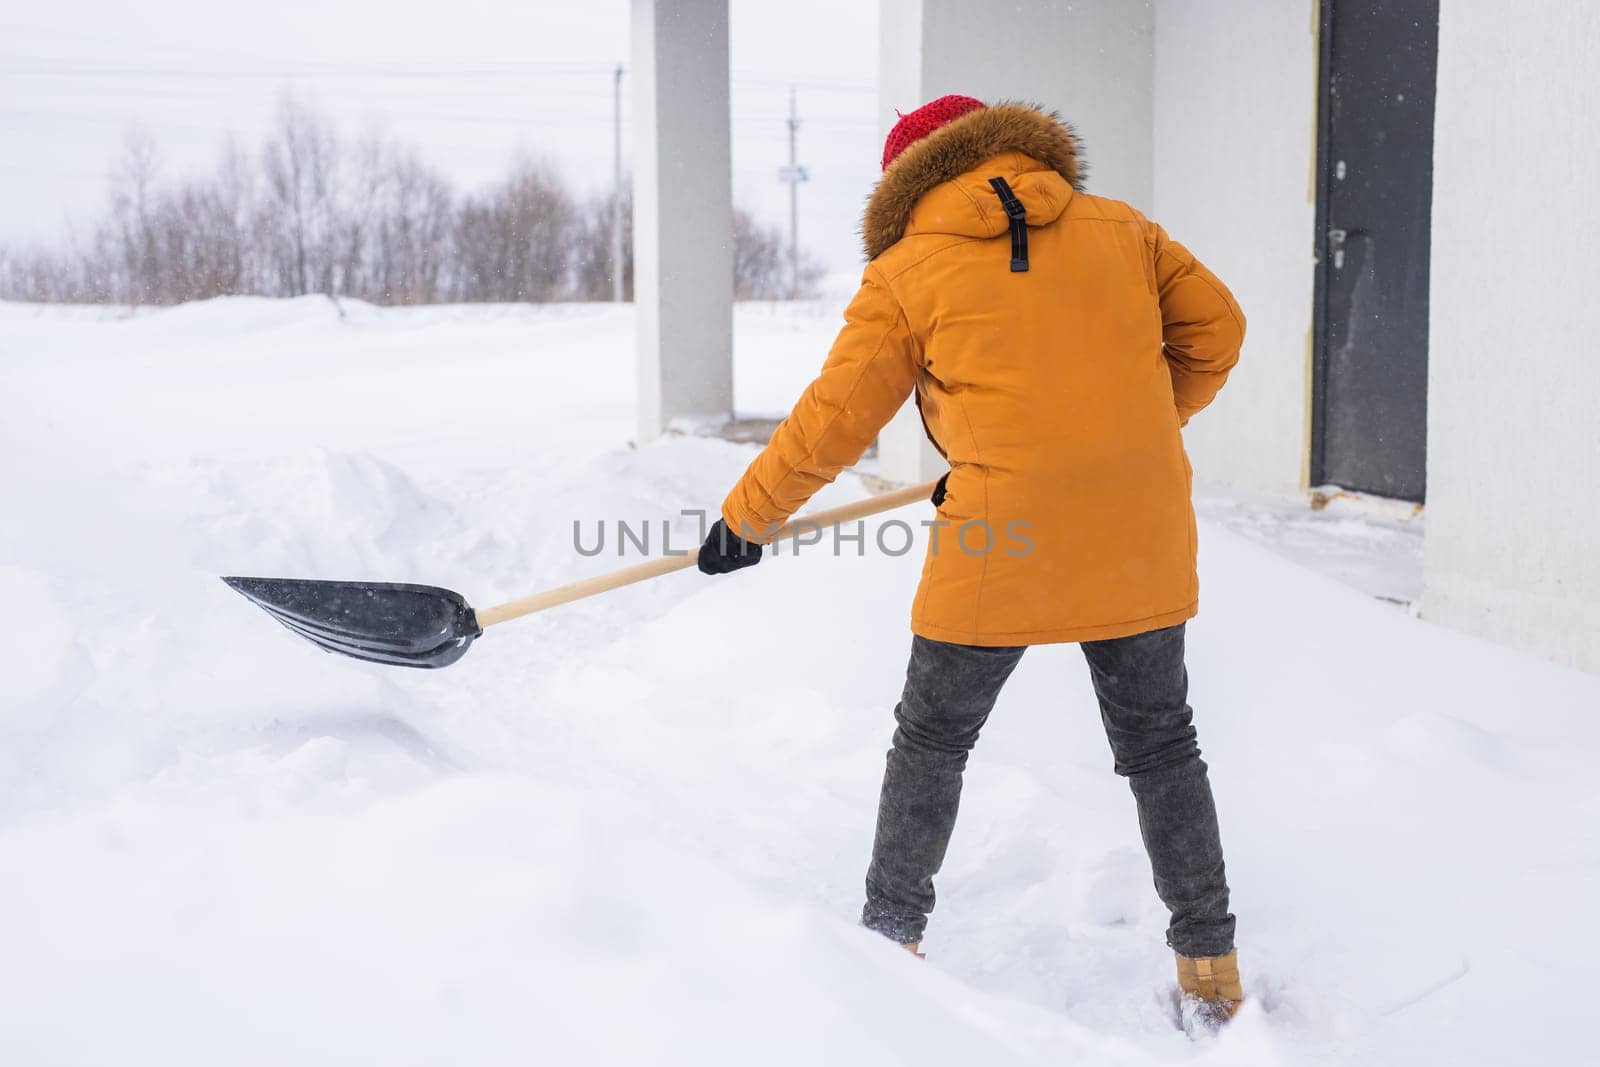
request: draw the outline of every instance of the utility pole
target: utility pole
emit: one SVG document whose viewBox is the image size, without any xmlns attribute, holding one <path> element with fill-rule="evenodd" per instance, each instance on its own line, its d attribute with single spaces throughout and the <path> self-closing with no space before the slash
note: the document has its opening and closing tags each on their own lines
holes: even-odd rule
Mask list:
<svg viewBox="0 0 1600 1067">
<path fill-rule="evenodd" d="M 799 126 L 795 88 L 791 85 L 789 97 L 789 117 L 788 121 L 790 186 L 790 300 L 796 300 L 799 294 L 798 204 L 798 186 L 802 179 L 797 160 L 797 133 Z"/>
<path fill-rule="evenodd" d="M 623 65 L 619 63 L 614 71 L 614 180 L 611 231 L 612 298 L 614 302 L 622 302 L 624 298 L 623 204 L 622 121 L 622 91 Z"/>
</svg>

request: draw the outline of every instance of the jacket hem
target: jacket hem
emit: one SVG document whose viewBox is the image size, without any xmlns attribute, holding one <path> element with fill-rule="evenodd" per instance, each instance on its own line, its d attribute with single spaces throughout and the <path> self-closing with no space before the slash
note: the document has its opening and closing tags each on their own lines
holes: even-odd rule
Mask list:
<svg viewBox="0 0 1600 1067">
<path fill-rule="evenodd" d="M 1085 626 L 1074 626 L 1032 631 L 1000 632 L 958 630 L 939 626 L 914 618 L 911 623 L 912 632 L 917 636 L 941 642 L 986 647 L 1006 647 L 1105 640 L 1129 636 L 1176 625 L 1195 616 L 1198 611 L 1198 599 L 1179 609 L 1139 619 Z"/>
</svg>

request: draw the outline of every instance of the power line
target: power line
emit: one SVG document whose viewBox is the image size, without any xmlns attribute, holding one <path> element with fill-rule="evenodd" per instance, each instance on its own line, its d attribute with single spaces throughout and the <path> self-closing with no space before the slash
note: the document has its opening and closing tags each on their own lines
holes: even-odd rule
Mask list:
<svg viewBox="0 0 1600 1067">
<path fill-rule="evenodd" d="M 311 79 L 482 79 L 527 78 L 541 76 L 600 77 L 612 74 L 616 65 L 574 61 L 534 61 L 471 65 L 323 63 L 274 63 L 256 60 L 256 65 L 223 68 L 209 67 L 87 65 L 67 57 L 18 57 L 20 63 L 0 66 L 0 75 L 36 78 L 80 78 L 91 77 L 149 81 L 178 79 L 245 80 L 298 78 Z M 735 70 L 729 80 L 735 84 L 782 89 L 791 86 L 809 91 L 872 95 L 878 90 L 872 84 Z"/>
<path fill-rule="evenodd" d="M 65 78 L 95 77 L 135 80 L 201 79 L 205 80 L 356 79 L 413 79 L 522 78 L 555 74 L 588 74 L 581 70 L 561 71 L 552 69 L 524 70 L 513 68 L 469 68 L 437 69 L 413 68 L 318 68 L 298 67 L 214 69 L 165 69 L 73 65 L 69 67 L 0 67 L 0 75 L 16 77 Z"/>
<path fill-rule="evenodd" d="M 764 85 L 779 89 L 791 87 L 811 91 L 825 91 L 876 95 L 878 89 L 876 84 L 868 83 L 825 80 L 810 78 L 805 76 L 734 70 L 731 81 L 754 85 Z"/>
</svg>

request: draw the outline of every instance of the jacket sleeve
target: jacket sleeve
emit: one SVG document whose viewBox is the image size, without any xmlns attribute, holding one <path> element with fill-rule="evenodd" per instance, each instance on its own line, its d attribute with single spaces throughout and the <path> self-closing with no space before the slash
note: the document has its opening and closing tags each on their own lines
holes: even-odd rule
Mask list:
<svg viewBox="0 0 1600 1067">
<path fill-rule="evenodd" d="M 1161 226 L 1150 223 L 1150 230 L 1163 332 L 1163 350 L 1169 369 L 1180 425 L 1210 404 L 1223 385 L 1231 369 L 1236 365 L 1245 333 L 1245 317 L 1228 288 L 1181 244 L 1170 239 Z"/>
<path fill-rule="evenodd" d="M 845 312 L 845 323 L 816 379 L 805 389 L 789 416 L 778 425 L 766 447 L 752 462 L 725 500 L 720 513 L 730 531 L 753 540 L 767 542 L 772 531 L 847 467 L 854 464 L 912 392 L 922 366 L 905 314 L 873 264 L 868 265 L 860 288 Z"/>
</svg>

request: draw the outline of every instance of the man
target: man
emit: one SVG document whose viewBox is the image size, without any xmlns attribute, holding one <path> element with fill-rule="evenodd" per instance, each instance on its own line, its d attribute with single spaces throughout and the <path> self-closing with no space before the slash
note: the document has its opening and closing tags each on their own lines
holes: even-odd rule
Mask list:
<svg viewBox="0 0 1600 1067">
<path fill-rule="evenodd" d="M 913 648 L 882 789 L 862 923 L 916 953 L 935 899 L 933 885 L 954 826 L 965 762 L 1006 680 L 1028 645 L 1077 641 L 1087 659 L 1117 771 L 1130 782 L 1158 894 L 1172 913 L 1167 942 L 1176 952 L 1180 989 L 1202 1015 L 1221 1022 L 1242 1000 L 1217 818 L 1187 699 L 1183 624 L 1197 611 L 1196 541 L 1189 466 L 1179 428 L 1213 399 L 1238 359 L 1245 319 L 1228 289 L 1181 245 L 1127 204 L 1083 193 L 1078 138 L 1058 117 L 1030 106 L 946 96 L 900 118 L 885 144 L 883 175 L 863 215 L 866 272 L 824 368 L 727 497 L 698 560 L 705 573 L 723 573 L 756 563 L 771 532 L 860 455 L 913 392 L 929 437 L 951 465 L 934 496 L 939 518 L 912 611 Z"/>
</svg>

